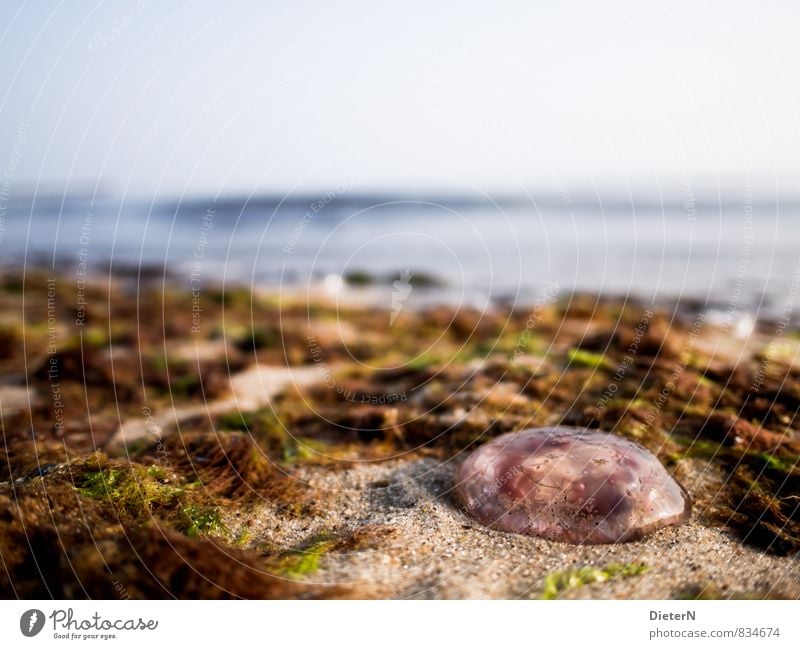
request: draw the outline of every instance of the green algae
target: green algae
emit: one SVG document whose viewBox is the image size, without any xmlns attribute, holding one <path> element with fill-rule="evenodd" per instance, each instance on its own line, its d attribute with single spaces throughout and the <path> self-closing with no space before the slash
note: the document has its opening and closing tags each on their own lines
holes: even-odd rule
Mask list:
<svg viewBox="0 0 800 649">
<path fill-rule="evenodd" d="M 281 418 L 283 414 L 279 414 L 272 408 L 267 408 L 254 412 L 246 413 L 237 411 L 220 416 L 217 421 L 219 429 L 244 432 L 252 436 L 270 457 L 284 465 L 288 465 L 317 459 L 328 450 L 328 445 L 324 441 L 305 436 L 295 436 L 289 431 Z"/>
<path fill-rule="evenodd" d="M 190 537 L 195 537 L 201 535 L 220 534 L 228 531 L 222 522 L 219 511 L 216 507 L 204 506 L 200 506 L 191 504 L 183 507 L 182 511 L 185 521 L 185 534 Z"/>
<path fill-rule="evenodd" d="M 699 384 L 709 388 L 719 388 L 720 386 L 711 378 L 705 374 L 698 375 L 698 382 Z"/>
<path fill-rule="evenodd" d="M 295 438 L 287 435 L 283 441 L 283 447 L 282 464 L 287 465 L 316 460 L 321 459 L 333 450 L 330 445 L 321 440 L 318 440 L 307 437 L 299 437 Z"/>
<path fill-rule="evenodd" d="M 442 364 L 442 360 L 440 356 L 432 353 L 423 353 L 410 360 L 409 362 L 405 364 L 405 369 L 415 372 L 419 372 L 424 371 Z"/>
<path fill-rule="evenodd" d="M 238 547 L 243 547 L 247 545 L 252 539 L 252 533 L 250 529 L 244 526 L 238 533 L 235 537 L 232 544 Z"/>
<path fill-rule="evenodd" d="M 202 392 L 202 386 L 201 381 L 199 377 L 190 375 L 182 375 L 175 378 L 170 385 L 169 392 L 173 398 L 185 399 Z"/>
<path fill-rule="evenodd" d="M 101 470 L 90 472 L 83 475 L 76 486 L 80 493 L 88 497 L 97 499 L 106 498 L 116 500 L 120 495 L 119 484 L 122 480 L 123 471 L 119 470 Z"/>
<path fill-rule="evenodd" d="M 594 369 L 612 369 L 612 365 L 608 359 L 603 355 L 578 348 L 570 348 L 567 353 L 567 358 L 570 364 L 578 367 L 582 367 Z"/>
<path fill-rule="evenodd" d="M 234 342 L 235 346 L 241 351 L 250 351 L 268 348 L 281 348 L 284 339 L 280 329 L 266 326 L 257 326 L 252 328 Z"/>
<path fill-rule="evenodd" d="M 281 455 L 290 436 L 283 421 L 273 408 L 267 408 L 252 412 L 245 412 L 237 411 L 221 415 L 217 421 L 217 427 L 223 430 L 238 431 L 251 435 L 266 450 Z"/>
<path fill-rule="evenodd" d="M 758 452 L 752 451 L 747 454 L 756 460 L 766 468 L 773 470 L 782 474 L 789 474 L 800 468 L 800 456 L 795 456 L 781 457 L 775 453 L 765 452 Z"/>
<path fill-rule="evenodd" d="M 280 574 L 291 579 L 300 579 L 316 573 L 320 569 L 320 565 L 324 555 L 336 545 L 335 541 L 325 538 L 313 542 L 305 547 L 290 551 L 282 556 L 276 568 Z"/>
<path fill-rule="evenodd" d="M 75 337 L 65 342 L 60 348 L 65 349 L 72 347 L 80 348 L 81 342 L 85 348 L 101 349 L 107 347 L 110 341 L 108 331 L 99 327 L 90 327 L 81 332 L 80 337 Z"/>
<path fill-rule="evenodd" d="M 85 473 L 76 479 L 76 488 L 81 495 L 94 499 L 107 501 L 119 512 L 132 518 L 138 520 L 151 516 L 157 509 L 170 508 L 176 504 L 183 490 L 173 484 L 162 482 L 151 474 L 150 470 L 140 466 L 132 466 L 127 469 L 102 469 Z"/>
<path fill-rule="evenodd" d="M 157 466 L 145 467 L 133 464 L 123 468 L 104 468 L 79 474 L 75 479 L 75 488 L 80 495 L 109 504 L 119 516 L 138 522 L 143 522 L 156 516 L 174 524 L 175 528 L 191 537 L 202 535 L 223 533 L 227 531 L 221 520 L 219 509 L 215 506 L 194 501 L 203 497 L 201 493 L 194 494 L 195 483 L 182 483 L 176 478 L 170 478 L 163 468 Z"/>
<path fill-rule="evenodd" d="M 587 566 L 549 573 L 544 581 L 544 587 L 538 599 L 551 600 L 557 599 L 567 591 L 593 583 L 597 583 L 638 576 L 647 571 L 648 567 L 642 564 L 630 563 L 626 564 L 612 563 L 602 567 Z"/>
<path fill-rule="evenodd" d="M 675 435 L 671 435 L 670 439 L 682 446 L 682 450 L 676 454 L 678 459 L 700 457 L 707 459 L 718 459 L 730 457 L 735 454 L 732 448 L 720 443 L 697 437 L 692 439 Z"/>
</svg>

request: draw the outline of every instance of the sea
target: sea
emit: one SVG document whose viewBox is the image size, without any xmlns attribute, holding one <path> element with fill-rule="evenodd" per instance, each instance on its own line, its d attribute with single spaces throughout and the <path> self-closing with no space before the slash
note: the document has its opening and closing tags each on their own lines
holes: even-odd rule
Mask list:
<svg viewBox="0 0 800 649">
<path fill-rule="evenodd" d="M 124 276 L 161 277 L 191 285 L 243 285 L 292 291 L 310 288 L 391 299 L 394 281 L 409 281 L 418 299 L 482 305 L 492 301 L 527 304 L 584 293 L 662 304 L 673 303 L 693 304 L 734 317 L 793 317 L 800 299 L 800 203 L 755 202 L 746 192 L 736 198 L 701 201 L 628 199 L 614 201 L 558 196 L 504 196 L 499 198 L 423 195 L 359 194 L 331 191 L 316 195 L 199 197 L 124 200 L 114 196 L 28 196 L 5 202 L 0 208 L 0 264 L 3 268 L 48 267 L 61 272 L 113 272 Z"/>
</svg>

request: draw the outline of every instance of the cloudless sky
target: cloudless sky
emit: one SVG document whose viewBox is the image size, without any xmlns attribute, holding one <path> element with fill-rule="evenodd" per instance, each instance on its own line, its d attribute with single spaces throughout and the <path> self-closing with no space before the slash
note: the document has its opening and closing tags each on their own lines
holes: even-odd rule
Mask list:
<svg viewBox="0 0 800 649">
<path fill-rule="evenodd" d="M 138 0 L 103 2 L 4 2 L 0 6 L 0 175 L 11 162 L 14 187 L 63 191 L 101 187 L 134 196 L 323 190 L 344 182 L 365 189 L 476 191 L 560 190 L 606 186 L 673 193 L 688 182 L 699 191 L 738 190 L 749 182 L 768 197 L 800 192 L 800 83 L 800 4 L 787 1 L 762 2 L 430 1 L 379 2 L 284 0 L 265 2 L 162 2 Z"/>
</svg>

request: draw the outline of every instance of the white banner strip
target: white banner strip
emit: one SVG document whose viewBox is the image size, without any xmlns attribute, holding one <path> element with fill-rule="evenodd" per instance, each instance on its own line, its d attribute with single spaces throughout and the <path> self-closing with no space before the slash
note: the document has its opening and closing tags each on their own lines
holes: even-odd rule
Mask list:
<svg viewBox="0 0 800 649">
<path fill-rule="evenodd" d="M 0 601 L 0 638 L 2 647 L 86 646 L 141 647 L 147 646 L 204 648 L 254 647 L 327 647 L 331 645 L 375 649 L 441 646 L 454 647 L 601 647 L 684 646 L 799 647 L 798 625 L 800 603 L 793 601 L 572 601 L 568 602 L 506 601 L 369 601 L 241 602 L 125 601 L 55 602 L 49 601 Z"/>
</svg>

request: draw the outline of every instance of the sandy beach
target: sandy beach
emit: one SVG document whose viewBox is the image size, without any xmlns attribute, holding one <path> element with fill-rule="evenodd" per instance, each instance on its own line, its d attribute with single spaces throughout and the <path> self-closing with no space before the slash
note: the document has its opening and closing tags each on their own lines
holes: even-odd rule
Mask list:
<svg viewBox="0 0 800 649">
<path fill-rule="evenodd" d="M 798 335 L 778 319 L 745 324 L 720 321 L 694 305 L 652 305 L 581 294 L 513 308 L 497 304 L 486 310 L 436 305 L 433 299 L 393 314 L 366 301 L 356 285 L 336 294 L 204 288 L 198 295 L 176 283 L 101 277 L 81 287 L 81 317 L 77 319 L 74 277 L 4 274 L 0 291 L 0 401 L 5 442 L 0 463 L 0 589 L 5 597 L 479 598 L 800 598 L 798 483 Z M 466 514 L 454 495 L 454 473 L 468 452 L 500 433 L 556 424 L 596 427 L 635 440 L 653 452 L 693 498 L 693 517 L 683 526 L 664 528 L 635 543 L 577 546 L 488 529 Z"/>
</svg>

